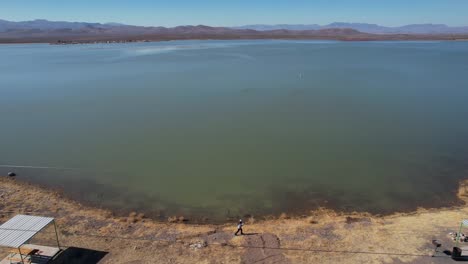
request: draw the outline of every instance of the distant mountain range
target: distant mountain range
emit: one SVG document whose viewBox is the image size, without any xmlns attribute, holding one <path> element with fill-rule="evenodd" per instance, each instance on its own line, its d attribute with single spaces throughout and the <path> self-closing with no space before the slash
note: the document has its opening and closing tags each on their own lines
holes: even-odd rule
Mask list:
<svg viewBox="0 0 468 264">
<path fill-rule="evenodd" d="M 262 24 L 239 26 L 230 28 L 237 29 L 249 29 L 259 31 L 284 30 L 292 30 L 296 31 L 313 30 L 340 28 L 347 28 L 356 30 L 364 33 L 379 34 L 464 34 L 468 33 L 468 26 L 462 27 L 451 27 L 444 24 L 414 24 L 396 27 L 388 27 L 375 24 L 363 23 L 352 23 L 336 22 L 327 25 L 309 24 L 282 24 L 272 25 Z M 99 23 L 50 21 L 41 19 L 31 21 L 13 22 L 0 19 L 0 32 L 19 30 L 41 30 L 46 31 L 62 29 L 67 29 L 74 30 L 90 28 L 99 28 L 103 29 L 131 27 L 134 28 L 162 28 L 160 27 L 145 27 L 133 26 L 116 23 L 109 23 L 103 24 Z"/>
<path fill-rule="evenodd" d="M 261 31 L 265 31 L 282 29 L 291 30 L 315 30 L 335 28 L 350 28 L 361 32 L 375 34 L 464 34 L 468 33 L 468 26 L 462 27 L 451 27 L 444 24 L 414 24 L 396 27 L 388 27 L 375 24 L 361 23 L 352 23 L 337 22 L 326 25 L 310 24 L 289 24 L 267 25 L 263 24 L 239 26 L 233 28 L 240 29 L 251 29 Z"/>
<path fill-rule="evenodd" d="M 150 41 L 171 40 L 198 39 L 322 39 L 345 40 L 430 40 L 434 39 L 451 40 L 468 39 L 468 27 L 462 27 L 456 28 L 443 25 L 411 25 L 395 28 L 389 28 L 371 24 L 343 23 L 334 23 L 326 26 L 312 25 L 257 25 L 237 27 L 211 27 L 202 25 L 194 26 L 181 26 L 169 28 L 163 27 L 148 27 L 127 25 L 115 23 L 94 23 L 39 20 L 15 22 L 0 20 L 0 43 L 58 43 L 62 44 L 75 43 L 112 42 Z"/>
</svg>

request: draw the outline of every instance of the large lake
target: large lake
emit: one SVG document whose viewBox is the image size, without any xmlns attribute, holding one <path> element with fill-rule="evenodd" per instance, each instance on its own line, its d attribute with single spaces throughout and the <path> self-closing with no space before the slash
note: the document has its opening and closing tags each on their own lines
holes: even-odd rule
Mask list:
<svg viewBox="0 0 468 264">
<path fill-rule="evenodd" d="M 154 43 L 75 45 L 0 45 L 0 175 L 14 170 L 20 179 L 64 190 L 68 195 L 97 205 L 125 211 L 138 210 L 156 216 L 183 215 L 190 218 L 207 217 L 213 220 L 223 220 L 229 217 L 286 213 L 302 213 L 322 205 L 337 209 L 384 213 L 414 209 L 419 206 L 436 207 L 454 204 L 457 181 L 468 176 L 468 42 L 344 42 L 322 41 L 179 41 Z"/>
</svg>

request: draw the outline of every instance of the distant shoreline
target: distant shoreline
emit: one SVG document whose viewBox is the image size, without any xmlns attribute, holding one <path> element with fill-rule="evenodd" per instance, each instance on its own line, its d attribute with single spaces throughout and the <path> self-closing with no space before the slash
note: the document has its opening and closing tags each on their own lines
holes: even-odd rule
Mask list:
<svg viewBox="0 0 468 264">
<path fill-rule="evenodd" d="M 11 36 L 0 32 L 0 44 L 23 44 L 42 43 L 58 45 L 89 44 L 106 44 L 119 43 L 152 42 L 170 41 L 181 40 L 324 40 L 347 41 L 468 41 L 468 34 L 440 34 L 434 35 L 428 34 L 424 35 L 420 34 L 370 34 L 344 29 L 339 30 L 317 31 L 257 31 L 239 32 L 235 31 L 219 32 L 187 33 L 165 33 L 143 34 L 120 34 L 116 35 L 110 34 L 76 34 L 62 35 L 55 33 L 36 35 L 25 35 Z"/>
<path fill-rule="evenodd" d="M 292 41 L 296 40 L 311 41 L 328 41 L 351 42 L 374 42 L 383 41 L 396 42 L 409 41 L 407 42 L 416 41 L 433 41 L 456 42 L 468 42 L 468 35 L 464 38 L 457 38 L 453 39 L 441 38 L 413 39 L 346 39 L 324 38 L 255 38 L 236 39 L 216 38 L 204 38 L 182 39 L 172 39 L 150 40 L 118 40 L 106 41 L 102 40 L 90 41 L 58 41 L 54 42 L 42 41 L 13 41 L 15 42 L 5 41 L 0 39 L 0 45 L 10 45 L 33 44 L 47 44 L 55 46 L 66 45 L 81 45 L 104 44 L 117 44 L 140 43 L 152 43 L 174 41 L 199 41 L 222 40 L 226 41 L 243 40 L 247 41 L 250 40 L 279 40 Z"/>
<path fill-rule="evenodd" d="M 170 39 L 148 40 L 110 40 L 76 41 L 57 41 L 53 42 L 47 41 L 5 41 L 0 39 L 0 45 L 40 44 L 59 45 L 79 45 L 102 44 L 116 44 L 139 43 L 153 43 L 171 41 L 198 41 L 221 40 L 229 41 L 240 40 L 279 40 L 292 41 L 296 40 L 317 41 L 323 40 L 324 41 L 356 42 L 369 42 L 388 41 L 392 42 L 411 41 L 436 41 L 459 42 L 468 42 L 468 35 L 464 38 L 455 38 L 451 39 L 447 38 L 432 38 L 398 39 L 354 39 L 318 38 L 241 38 L 231 38 L 233 39 L 225 38 L 194 38 L 186 39 L 178 38 Z"/>
</svg>

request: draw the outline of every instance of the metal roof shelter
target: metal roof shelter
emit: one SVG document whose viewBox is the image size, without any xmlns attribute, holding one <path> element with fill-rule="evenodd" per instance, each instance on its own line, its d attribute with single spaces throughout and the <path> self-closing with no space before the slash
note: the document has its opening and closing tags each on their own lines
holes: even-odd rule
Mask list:
<svg viewBox="0 0 468 264">
<path fill-rule="evenodd" d="M 21 246 L 27 242 L 32 238 L 38 233 L 50 224 L 53 223 L 54 225 L 57 243 L 58 249 L 60 247 L 57 230 L 54 218 L 46 217 L 35 216 L 25 215 L 17 215 L 0 226 L 0 246 L 16 248 L 20 251 Z M 20 255 L 22 260 L 21 253 Z"/>
</svg>

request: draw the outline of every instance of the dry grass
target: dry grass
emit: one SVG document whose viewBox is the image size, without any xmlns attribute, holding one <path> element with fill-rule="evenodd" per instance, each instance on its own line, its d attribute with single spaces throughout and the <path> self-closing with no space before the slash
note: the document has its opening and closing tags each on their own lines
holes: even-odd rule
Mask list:
<svg viewBox="0 0 468 264">
<path fill-rule="evenodd" d="M 178 217 L 173 217 L 172 223 L 163 223 L 154 221 L 137 212 L 132 213 L 127 217 L 116 217 L 109 211 L 87 207 L 53 192 L 5 178 L 0 178 L 0 220 L 3 222 L 17 213 L 25 213 L 56 217 L 59 227 L 61 240 L 64 245 L 109 252 L 99 263 L 286 263 L 428 263 L 450 261 L 447 257 L 431 258 L 433 248 L 430 243 L 433 238 L 443 240 L 443 246 L 450 249 L 451 245 L 447 237 L 448 231 L 455 231 L 460 221 L 468 216 L 468 206 L 427 210 L 422 208 L 411 214 L 398 214 L 382 217 L 377 217 L 362 213 L 342 214 L 326 209 L 322 209 L 311 212 L 307 218 L 292 218 L 284 214 L 279 219 L 263 221 L 249 219 L 243 231 L 252 235 L 234 237 L 236 223 L 221 226 L 209 225 L 190 225 Z M 463 202 L 468 201 L 468 182 L 462 182 L 458 195 Z M 49 241 L 44 237 L 38 237 L 43 242 Z M 277 250 L 278 247 L 286 250 Z"/>
</svg>

